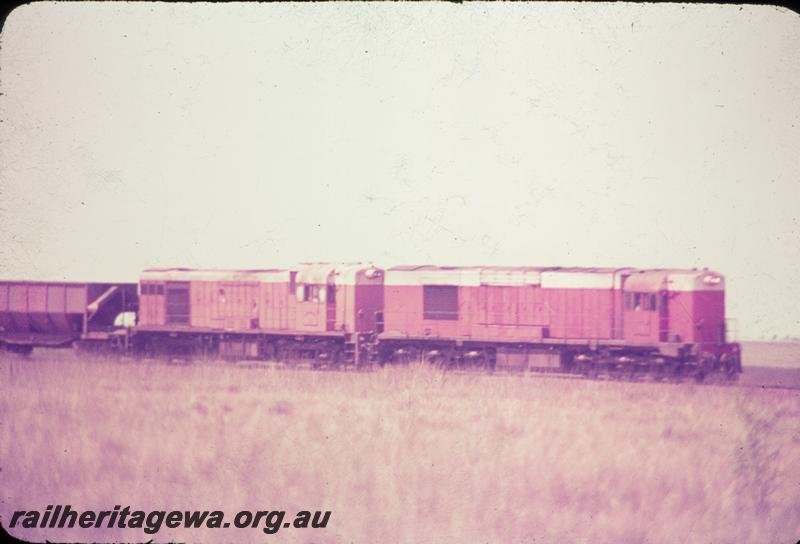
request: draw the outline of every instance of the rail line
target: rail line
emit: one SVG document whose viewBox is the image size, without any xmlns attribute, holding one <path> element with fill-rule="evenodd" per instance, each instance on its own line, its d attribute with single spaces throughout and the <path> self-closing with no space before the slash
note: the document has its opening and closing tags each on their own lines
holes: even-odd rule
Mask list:
<svg viewBox="0 0 800 544">
<path fill-rule="evenodd" d="M 800 368 L 760 367 L 752 366 L 747 368 L 738 381 L 732 382 L 724 382 L 717 380 L 697 382 L 690 378 L 678 379 L 673 378 L 659 380 L 647 375 L 637 376 L 632 379 L 630 375 L 601 375 L 594 377 L 573 373 L 554 371 L 511 370 L 499 369 L 488 371 L 484 369 L 466 369 L 440 368 L 420 363 L 389 365 L 380 366 L 376 365 L 358 369 L 352 366 L 315 368 L 310 362 L 291 363 L 257 360 L 230 360 L 215 358 L 211 359 L 176 357 L 134 357 L 126 356 L 104 357 L 93 355 L 86 356 L 67 351 L 67 359 L 78 361 L 92 361 L 100 364 L 133 365 L 184 366 L 216 366 L 240 369 L 287 371 L 351 373 L 367 373 L 379 371 L 383 369 L 424 368 L 456 376 L 516 377 L 523 379 L 546 380 L 570 380 L 621 383 L 641 383 L 679 385 L 702 385 L 708 387 L 715 387 L 772 390 L 800 391 Z M 6 356 L 0 356 L 0 361 L 9 361 L 15 366 L 23 366 L 27 364 L 56 359 L 41 359 L 35 355 L 30 358 L 10 354 Z M 58 362 L 67 362 L 60 356 Z"/>
<path fill-rule="evenodd" d="M 122 364 L 155 364 L 173 366 L 224 366 L 241 369 L 314 372 L 327 373 L 367 373 L 379 371 L 383 369 L 428 368 L 446 374 L 461 376 L 511 377 L 526 379 L 538 379 L 573 380 L 594 382 L 658 384 L 681 386 L 689 385 L 711 387 L 800 391 L 800 368 L 750 367 L 741 375 L 739 381 L 727 382 L 719 378 L 698 382 L 689 377 L 656 379 L 648 375 L 644 375 L 632 377 L 628 375 L 601 375 L 593 377 L 568 372 L 494 369 L 490 371 L 483 369 L 466 369 L 440 368 L 420 363 L 389 365 L 380 366 L 376 365 L 359 368 L 351 366 L 315 368 L 310 362 L 289 363 L 272 361 L 181 358 L 134 358 L 124 357 L 115 360 Z M 777 375 L 792 383 L 774 383 L 774 379 L 763 382 L 750 381 L 753 374 L 760 374 L 765 372 Z"/>
</svg>

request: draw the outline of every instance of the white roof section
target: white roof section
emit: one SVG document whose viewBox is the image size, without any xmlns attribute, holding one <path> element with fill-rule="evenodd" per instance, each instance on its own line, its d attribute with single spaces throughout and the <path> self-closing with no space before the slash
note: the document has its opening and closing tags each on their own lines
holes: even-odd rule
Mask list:
<svg viewBox="0 0 800 544">
<path fill-rule="evenodd" d="M 498 285 L 502 286 L 529 285 L 540 285 L 541 281 L 542 269 L 531 267 L 487 267 L 480 270 L 480 283 L 483 285 Z"/>
<path fill-rule="evenodd" d="M 481 267 L 438 267 L 430 265 L 422 265 L 418 266 L 401 266 L 393 267 L 386 271 L 385 285 L 442 285 L 475 286 L 480 285 L 481 273 Z"/>
<path fill-rule="evenodd" d="M 334 276 L 334 284 L 339 285 L 372 284 L 383 284 L 385 273 L 383 269 L 370 265 L 356 264 L 358 265 L 341 266 L 337 267 Z"/>
<path fill-rule="evenodd" d="M 559 289 L 613 289 L 615 277 L 616 269 L 564 269 L 543 272 L 541 284 L 542 288 Z"/>
<path fill-rule="evenodd" d="M 304 263 L 299 268 L 295 279 L 296 283 L 319 285 L 347 285 L 381 283 L 384 276 L 384 271 L 369 264 L 359 263 Z"/>
<path fill-rule="evenodd" d="M 632 275 L 625 281 L 624 290 L 628 292 L 653 292 L 661 290 L 676 291 L 723 291 L 725 282 L 721 274 L 708 270 L 662 269 L 664 270 L 648 270 Z"/>
<path fill-rule="evenodd" d="M 305 263 L 297 267 L 296 283 L 323 285 L 383 284 L 388 285 L 442 285 L 475 286 L 485 285 L 508 286 L 536 285 L 551 289 L 606 289 L 619 288 L 623 277 L 628 276 L 624 284 L 625 291 L 653 292 L 665 289 L 672 291 L 723 291 L 725 282 L 721 274 L 705 269 L 658 269 L 652 270 L 596 268 L 520 267 L 440 266 L 426 265 L 393 267 L 386 270 L 364 263 Z M 248 270 L 204 270 L 180 268 L 145 269 L 140 276 L 140 281 L 229 281 L 279 283 L 289 283 L 292 271 L 280 269 Z"/>
<path fill-rule="evenodd" d="M 667 288 L 668 272 L 664 270 L 649 271 L 641 271 L 630 276 L 625 281 L 624 286 L 624 290 L 630 292 L 656 292 Z"/>
<path fill-rule="evenodd" d="M 282 282 L 289 283 L 290 271 L 277 269 L 255 270 L 222 270 L 216 269 L 206 270 L 179 268 L 163 268 L 159 269 L 148 269 L 143 271 L 140 276 L 140 281 L 214 281 L 219 282 L 223 281 L 240 282 Z"/>
<path fill-rule="evenodd" d="M 615 281 L 615 273 L 622 269 L 607 269 L 505 266 L 487 267 L 439 267 L 428 265 L 391 267 L 386 273 L 385 285 L 447 285 L 470 286 L 489 285 L 504 286 L 539 285 L 544 288 L 612 288 Z"/>
<path fill-rule="evenodd" d="M 298 271 L 295 278 L 296 283 L 319 285 L 333 284 L 333 275 L 335 271 L 335 265 L 328 263 L 307 263 L 298 267 Z"/>
</svg>

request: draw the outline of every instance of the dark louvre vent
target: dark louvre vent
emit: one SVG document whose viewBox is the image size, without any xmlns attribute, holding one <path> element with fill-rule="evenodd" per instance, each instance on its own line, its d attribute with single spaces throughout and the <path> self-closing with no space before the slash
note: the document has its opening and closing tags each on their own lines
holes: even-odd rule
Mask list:
<svg viewBox="0 0 800 544">
<path fill-rule="evenodd" d="M 189 282 L 168 282 L 166 286 L 166 324 L 189 325 L 190 309 Z"/>
<path fill-rule="evenodd" d="M 429 320 L 458 320 L 458 288 L 455 286 L 423 286 L 423 299 L 424 319 Z"/>
</svg>

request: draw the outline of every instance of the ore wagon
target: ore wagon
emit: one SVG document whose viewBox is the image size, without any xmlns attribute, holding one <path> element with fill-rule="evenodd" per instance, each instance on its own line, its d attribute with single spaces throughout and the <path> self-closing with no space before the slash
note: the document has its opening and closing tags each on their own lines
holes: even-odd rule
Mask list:
<svg viewBox="0 0 800 544">
<path fill-rule="evenodd" d="M 29 281 L 0 281 L 0 346 L 6 350 L 27 354 L 35 347 L 66 347 L 80 341 L 100 344 L 125 342 L 124 327 L 132 324 L 133 319 L 125 320 L 137 310 L 137 289 L 135 283 L 92 283 Z"/>
</svg>

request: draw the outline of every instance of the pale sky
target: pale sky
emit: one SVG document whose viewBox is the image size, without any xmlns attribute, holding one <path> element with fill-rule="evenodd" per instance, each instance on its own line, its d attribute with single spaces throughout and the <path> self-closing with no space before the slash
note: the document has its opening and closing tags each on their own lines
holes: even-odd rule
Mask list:
<svg viewBox="0 0 800 544">
<path fill-rule="evenodd" d="M 34 3 L 16 8 L 6 21 L 0 41 L 0 275 L 5 279 L 135 280 L 141 268 L 159 266 L 234 268 L 284 267 L 305 260 L 373 262 L 377 264 L 487 264 L 569 266 L 709 267 L 726 275 L 728 312 L 743 339 L 800 334 L 800 16 L 781 7 L 755 6 L 615 4 L 370 4 L 357 2 L 317 4 Z"/>
</svg>

